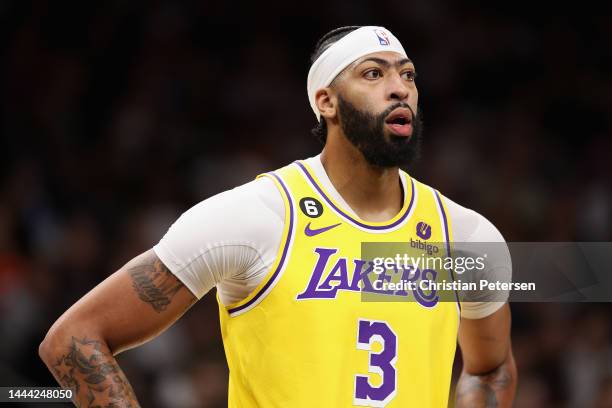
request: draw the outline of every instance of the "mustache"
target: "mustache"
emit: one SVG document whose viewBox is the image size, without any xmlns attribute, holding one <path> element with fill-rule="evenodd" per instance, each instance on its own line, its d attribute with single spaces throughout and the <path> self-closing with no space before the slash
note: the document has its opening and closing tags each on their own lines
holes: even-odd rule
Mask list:
<svg viewBox="0 0 612 408">
<path fill-rule="evenodd" d="M 379 115 L 379 119 L 383 119 L 389 115 L 392 111 L 398 108 L 405 108 L 409 110 L 411 112 L 413 120 L 415 120 L 417 115 L 413 110 L 408 104 L 401 102 L 399 102 L 392 105 L 386 109 Z"/>
</svg>

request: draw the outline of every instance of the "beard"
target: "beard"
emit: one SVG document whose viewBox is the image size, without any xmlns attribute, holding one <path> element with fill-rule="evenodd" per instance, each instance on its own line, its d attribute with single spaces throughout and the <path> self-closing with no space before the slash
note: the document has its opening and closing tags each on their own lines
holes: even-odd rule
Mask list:
<svg viewBox="0 0 612 408">
<path fill-rule="evenodd" d="M 422 124 L 420 113 L 418 117 L 406 103 L 398 103 L 394 104 L 378 115 L 359 110 L 355 106 L 338 95 L 338 108 L 342 130 L 350 142 L 361 152 L 368 163 L 373 166 L 384 168 L 407 166 L 413 164 L 419 157 L 422 134 Z M 408 137 L 398 136 L 391 134 L 386 135 L 384 129 L 386 117 L 396 108 L 409 108 L 412 113 L 412 135 Z"/>
</svg>

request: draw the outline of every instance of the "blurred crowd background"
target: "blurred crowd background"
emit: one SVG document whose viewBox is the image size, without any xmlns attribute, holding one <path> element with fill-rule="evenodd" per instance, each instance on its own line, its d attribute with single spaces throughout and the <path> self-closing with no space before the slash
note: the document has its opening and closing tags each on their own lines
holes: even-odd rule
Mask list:
<svg viewBox="0 0 612 408">
<path fill-rule="evenodd" d="M 337 26 L 379 24 L 393 30 L 415 63 L 425 128 L 422 159 L 408 171 L 459 203 L 488 217 L 509 241 L 612 241 L 612 128 L 612 18 L 603 15 L 587 16 L 530 15 L 513 3 L 484 6 L 466 2 L 371 2 L 340 0 L 308 5 L 193 1 L 112 1 L 98 2 L 2 1 L 0 7 L 0 385 L 55 385 L 37 354 L 38 344 L 53 321 L 87 291 L 134 256 L 153 246 L 181 213 L 199 201 L 294 160 L 317 154 L 322 148 L 309 131 L 316 123 L 307 101 L 306 84 L 310 53 L 319 37 Z M 612 407 L 612 307 L 608 304 L 536 304 L 513 304 L 513 342 L 520 378 L 516 407 Z M 227 372 L 219 330 L 216 301 L 210 293 L 176 325 L 151 343 L 118 357 L 145 407 L 214 407 L 226 405 Z"/>
</svg>

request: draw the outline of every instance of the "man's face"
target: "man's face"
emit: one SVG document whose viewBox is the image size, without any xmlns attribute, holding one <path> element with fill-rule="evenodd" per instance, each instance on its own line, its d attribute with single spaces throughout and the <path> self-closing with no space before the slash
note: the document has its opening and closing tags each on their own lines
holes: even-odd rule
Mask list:
<svg viewBox="0 0 612 408">
<path fill-rule="evenodd" d="M 422 128 L 420 118 L 417 114 L 418 92 L 414 81 L 415 75 L 414 65 L 407 59 L 394 52 L 378 52 L 362 57 L 350 66 L 341 74 L 337 86 L 338 96 L 338 112 L 340 124 L 344 134 L 362 153 L 370 164 L 379 167 L 392 167 L 411 163 L 417 155 Z"/>
</svg>

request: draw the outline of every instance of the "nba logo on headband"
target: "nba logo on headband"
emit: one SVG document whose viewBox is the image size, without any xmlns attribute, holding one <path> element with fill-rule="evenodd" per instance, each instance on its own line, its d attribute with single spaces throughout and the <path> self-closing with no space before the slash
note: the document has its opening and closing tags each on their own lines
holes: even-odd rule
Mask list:
<svg viewBox="0 0 612 408">
<path fill-rule="evenodd" d="M 378 38 L 380 45 L 384 45 L 388 46 L 390 44 L 388 36 L 386 32 L 380 29 L 375 29 L 374 31 Z"/>
</svg>

